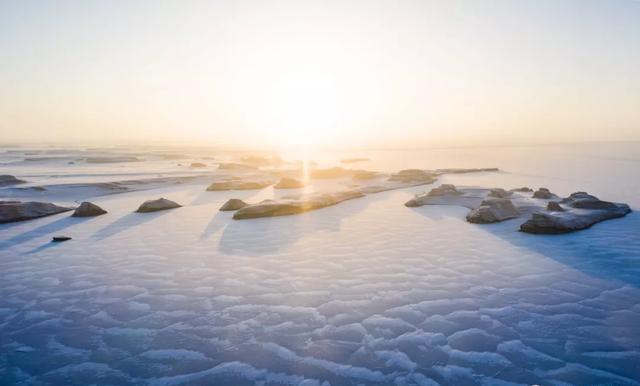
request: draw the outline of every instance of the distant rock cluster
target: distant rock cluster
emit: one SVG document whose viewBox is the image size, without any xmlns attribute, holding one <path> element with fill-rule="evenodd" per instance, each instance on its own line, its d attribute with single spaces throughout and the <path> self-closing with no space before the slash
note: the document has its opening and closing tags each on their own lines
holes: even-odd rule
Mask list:
<svg viewBox="0 0 640 386">
<path fill-rule="evenodd" d="M 627 204 L 607 202 L 585 192 L 577 192 L 559 201 L 547 201 L 559 197 L 545 188 L 540 188 L 535 191 L 526 187 L 514 189 L 509 191 L 499 188 L 488 189 L 480 188 L 457 188 L 450 184 L 444 184 L 433 189 L 429 193 L 418 195 L 404 204 L 408 207 L 415 207 L 425 205 L 458 205 L 467 207 L 471 209 L 466 218 L 470 223 L 485 224 L 499 222 L 520 217 L 523 214 L 530 214 L 530 218 L 520 226 L 520 231 L 537 234 L 551 234 L 566 233 L 584 229 L 602 221 L 625 216 L 632 211 Z"/>
</svg>

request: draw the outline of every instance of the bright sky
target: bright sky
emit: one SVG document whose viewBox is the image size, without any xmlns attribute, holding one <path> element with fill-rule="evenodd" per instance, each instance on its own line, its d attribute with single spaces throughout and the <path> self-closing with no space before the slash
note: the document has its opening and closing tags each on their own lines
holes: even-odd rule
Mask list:
<svg viewBox="0 0 640 386">
<path fill-rule="evenodd" d="M 640 2 L 629 0 L 404 1 L 400 0 L 272 1 L 48 1 L 0 0 L 0 141 L 171 141 L 221 144 L 401 146 L 427 144 L 489 144 L 609 140 L 640 140 Z"/>
</svg>

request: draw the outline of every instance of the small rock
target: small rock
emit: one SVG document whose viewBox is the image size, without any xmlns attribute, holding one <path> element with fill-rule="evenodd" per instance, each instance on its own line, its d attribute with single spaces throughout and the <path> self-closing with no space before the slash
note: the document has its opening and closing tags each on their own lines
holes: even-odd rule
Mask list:
<svg viewBox="0 0 640 386">
<path fill-rule="evenodd" d="M 274 187 L 274 188 L 279 189 L 295 189 L 304 187 L 305 185 L 304 183 L 298 180 L 292 178 L 284 177 L 280 179 L 280 180 Z"/>
<path fill-rule="evenodd" d="M 90 202 L 82 202 L 79 207 L 75 209 L 74 214 L 73 212 L 72 217 L 90 217 L 102 215 L 108 212 L 97 205 Z"/>
<path fill-rule="evenodd" d="M 455 185 L 451 184 L 441 184 L 440 186 L 432 189 L 428 194 L 428 196 L 432 197 L 436 196 L 457 195 L 463 194 L 461 192 L 456 189 Z"/>
<path fill-rule="evenodd" d="M 26 183 L 26 181 L 19 179 L 12 175 L 0 175 L 0 187 Z"/>
<path fill-rule="evenodd" d="M 195 168 L 203 168 L 207 166 L 206 164 L 198 162 L 194 162 L 190 164 L 190 167 Z"/>
<path fill-rule="evenodd" d="M 554 201 L 550 201 L 547 205 L 547 210 L 550 211 L 565 211 L 559 204 L 559 203 Z"/>
<path fill-rule="evenodd" d="M 488 194 L 488 197 L 501 198 L 506 198 L 513 194 L 511 193 L 513 192 L 506 191 L 505 189 L 499 188 L 492 188 Z"/>
<path fill-rule="evenodd" d="M 550 199 L 554 197 L 554 196 L 549 190 L 549 189 L 541 187 L 536 191 L 534 192 L 533 197 L 533 198 L 546 199 Z"/>
<path fill-rule="evenodd" d="M 511 200 L 503 198 L 488 198 L 482 202 L 481 206 L 471 211 L 466 218 L 470 223 L 481 223 L 481 224 L 498 222 L 518 217 L 520 214 L 516 207 L 513 204 Z"/>
<path fill-rule="evenodd" d="M 234 211 L 242 208 L 248 205 L 248 204 L 243 201 L 239 199 L 232 198 L 227 201 L 219 210 L 222 211 Z"/>
<path fill-rule="evenodd" d="M 52 242 L 62 242 L 67 241 L 72 239 L 71 237 L 65 236 L 56 236 L 52 238 Z"/>
<path fill-rule="evenodd" d="M 135 212 L 144 213 L 153 212 L 163 210 L 171 209 L 180 207 L 182 206 L 173 201 L 163 198 L 159 198 L 161 199 L 151 200 L 145 201 Z"/>
</svg>

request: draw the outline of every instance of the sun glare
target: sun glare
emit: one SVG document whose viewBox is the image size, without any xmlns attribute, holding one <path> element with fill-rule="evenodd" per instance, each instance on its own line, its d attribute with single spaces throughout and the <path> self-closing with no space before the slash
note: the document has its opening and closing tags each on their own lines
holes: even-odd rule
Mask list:
<svg viewBox="0 0 640 386">
<path fill-rule="evenodd" d="M 293 148 L 304 148 L 309 149 L 329 144 L 341 135 L 341 127 L 346 117 L 346 99 L 337 85 L 324 79 L 312 78 L 291 78 L 275 87 L 272 94 L 267 97 L 266 128 L 268 140 L 277 146 Z"/>
</svg>

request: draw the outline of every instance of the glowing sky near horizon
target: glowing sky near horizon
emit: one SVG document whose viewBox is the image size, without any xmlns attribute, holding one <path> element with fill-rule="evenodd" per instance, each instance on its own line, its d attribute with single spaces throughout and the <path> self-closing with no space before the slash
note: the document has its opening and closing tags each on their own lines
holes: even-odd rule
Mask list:
<svg viewBox="0 0 640 386">
<path fill-rule="evenodd" d="M 318 145 L 399 146 L 437 143 L 482 144 L 609 140 L 640 140 L 640 1 L 537 1 L 257 1 L 0 1 L 0 141 L 172 141 L 232 145 L 307 146 Z"/>
</svg>

